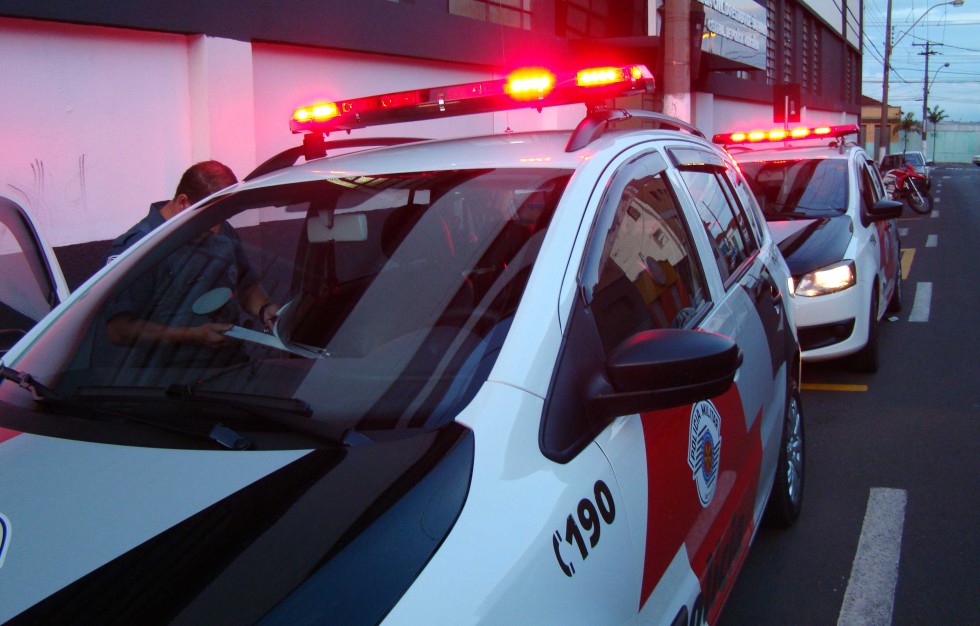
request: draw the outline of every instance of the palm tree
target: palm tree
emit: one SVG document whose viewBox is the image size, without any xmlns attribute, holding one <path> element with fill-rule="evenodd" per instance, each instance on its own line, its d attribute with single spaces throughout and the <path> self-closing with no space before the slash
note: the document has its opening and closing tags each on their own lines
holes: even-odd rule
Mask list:
<svg viewBox="0 0 980 626">
<path fill-rule="evenodd" d="M 902 119 L 898 127 L 900 131 L 904 132 L 905 140 L 903 149 L 903 153 L 907 151 L 909 133 L 920 132 L 922 128 L 920 122 L 914 119 L 912 112 L 908 112 Z"/>
<path fill-rule="evenodd" d="M 936 132 L 936 128 L 939 122 L 949 117 L 944 110 L 940 109 L 937 104 L 931 109 L 928 108 L 926 118 L 932 125 L 933 134 L 932 141 L 933 153 L 932 160 L 935 160 L 936 142 L 937 144 Z"/>
</svg>

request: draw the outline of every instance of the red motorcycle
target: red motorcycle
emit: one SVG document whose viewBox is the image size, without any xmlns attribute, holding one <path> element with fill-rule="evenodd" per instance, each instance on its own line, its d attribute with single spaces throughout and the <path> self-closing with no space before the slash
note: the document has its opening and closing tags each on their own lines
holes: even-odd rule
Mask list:
<svg viewBox="0 0 980 626">
<path fill-rule="evenodd" d="M 906 162 L 902 167 L 890 170 L 883 175 L 882 180 L 891 198 L 895 200 L 903 199 L 907 201 L 912 210 L 920 214 L 929 214 L 932 209 L 932 200 L 928 190 L 928 186 L 926 177 L 914 169 L 912 165 Z"/>
</svg>

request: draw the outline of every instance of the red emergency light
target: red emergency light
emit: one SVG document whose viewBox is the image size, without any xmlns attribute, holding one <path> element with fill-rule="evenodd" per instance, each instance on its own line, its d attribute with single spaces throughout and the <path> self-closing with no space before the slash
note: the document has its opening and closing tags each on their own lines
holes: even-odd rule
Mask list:
<svg viewBox="0 0 980 626">
<path fill-rule="evenodd" d="M 588 68 L 577 72 L 555 73 L 543 68 L 522 68 L 514 71 L 507 78 L 377 95 L 334 102 L 320 103 L 296 109 L 290 121 L 290 129 L 295 133 L 327 133 L 376 125 L 522 108 L 538 108 L 583 102 L 591 109 L 597 108 L 605 99 L 642 93 L 653 93 L 654 77 L 644 65 Z"/>
<path fill-rule="evenodd" d="M 789 129 L 756 130 L 745 132 L 740 131 L 729 133 L 714 134 L 712 141 L 717 144 L 730 145 L 756 144 L 805 139 L 815 139 L 827 137 L 839 138 L 852 134 L 859 134 L 859 128 L 855 125 L 835 125 L 837 126 L 800 127 Z"/>
</svg>

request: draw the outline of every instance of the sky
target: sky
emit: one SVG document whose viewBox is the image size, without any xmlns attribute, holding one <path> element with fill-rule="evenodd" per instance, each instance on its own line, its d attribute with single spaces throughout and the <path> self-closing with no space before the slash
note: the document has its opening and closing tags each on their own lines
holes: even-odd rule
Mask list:
<svg viewBox="0 0 980 626">
<path fill-rule="evenodd" d="M 928 107 L 931 111 L 936 105 L 948 115 L 947 121 L 963 121 L 980 122 L 980 0 L 966 0 L 960 7 L 934 0 L 892 0 L 892 48 L 888 101 L 893 106 L 901 106 L 903 113 L 912 112 L 914 119 L 921 121 L 925 80 L 925 43 L 936 53 L 929 56 L 929 80 Z M 877 100 L 882 100 L 882 81 L 884 65 L 885 35 L 888 0 L 864 0 L 864 45 L 862 93 Z"/>
</svg>

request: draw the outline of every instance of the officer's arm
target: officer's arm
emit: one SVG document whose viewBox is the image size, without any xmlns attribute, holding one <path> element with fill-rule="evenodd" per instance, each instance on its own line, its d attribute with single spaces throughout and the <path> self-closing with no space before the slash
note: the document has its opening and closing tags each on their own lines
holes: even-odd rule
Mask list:
<svg viewBox="0 0 980 626">
<path fill-rule="evenodd" d="M 247 312 L 257 319 L 267 328 L 271 328 L 275 322 L 275 318 L 278 313 L 278 305 L 272 303 L 269 297 L 262 286 L 257 281 L 243 291 L 241 298 L 242 308 Z"/>
<path fill-rule="evenodd" d="M 230 340 L 223 333 L 232 327 L 232 324 L 210 323 L 195 327 L 186 327 L 168 326 L 145 320 L 139 319 L 132 315 L 122 314 L 112 318 L 106 325 L 107 334 L 111 342 L 117 345 L 128 346 L 140 343 L 193 343 L 208 346 L 218 346 Z"/>
</svg>

